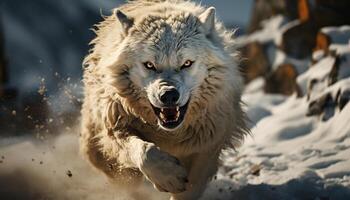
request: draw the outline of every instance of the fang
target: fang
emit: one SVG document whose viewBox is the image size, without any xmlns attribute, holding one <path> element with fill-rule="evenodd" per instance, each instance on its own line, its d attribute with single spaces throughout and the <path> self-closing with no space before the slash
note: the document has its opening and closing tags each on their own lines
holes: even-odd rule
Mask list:
<svg viewBox="0 0 350 200">
<path fill-rule="evenodd" d="M 180 116 L 180 112 L 178 111 L 176 114 L 176 120 L 178 120 Z"/>
<path fill-rule="evenodd" d="M 164 114 L 162 113 L 160 113 L 160 118 L 163 120 L 167 119 L 166 118 Z"/>
</svg>

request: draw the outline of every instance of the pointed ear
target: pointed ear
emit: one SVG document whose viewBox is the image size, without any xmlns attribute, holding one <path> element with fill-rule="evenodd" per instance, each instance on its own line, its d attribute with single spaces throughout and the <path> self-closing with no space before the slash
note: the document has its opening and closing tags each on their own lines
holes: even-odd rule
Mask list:
<svg viewBox="0 0 350 200">
<path fill-rule="evenodd" d="M 134 19 L 130 17 L 129 17 L 119 10 L 117 10 L 116 13 L 117 18 L 121 24 L 123 29 L 124 34 L 127 35 L 127 34 L 129 30 L 134 24 Z"/>
<path fill-rule="evenodd" d="M 201 22 L 204 29 L 207 34 L 210 34 L 213 29 L 214 31 L 215 25 L 215 9 L 214 7 L 210 7 L 204 11 L 199 17 L 199 19 Z"/>
</svg>

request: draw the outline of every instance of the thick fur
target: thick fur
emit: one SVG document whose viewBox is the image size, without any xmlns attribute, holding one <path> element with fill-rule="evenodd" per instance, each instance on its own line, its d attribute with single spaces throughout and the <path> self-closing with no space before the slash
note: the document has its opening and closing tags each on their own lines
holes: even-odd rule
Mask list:
<svg viewBox="0 0 350 200">
<path fill-rule="evenodd" d="M 84 72 L 85 96 L 82 113 L 81 149 L 94 166 L 120 185 L 134 184 L 139 183 L 143 174 L 158 190 L 172 193 L 172 199 L 198 199 L 205 188 L 206 184 L 215 173 L 219 164 L 219 155 L 224 148 L 236 148 L 248 132 L 245 123 L 245 115 L 241 107 L 242 80 L 237 67 L 232 33 L 226 30 L 216 19 L 213 25 L 201 18 L 206 9 L 191 2 L 178 0 L 156 1 L 139 0 L 130 2 L 115 10 L 113 15 L 105 18 L 96 28 L 97 37 L 92 42 L 93 47 L 84 63 Z M 185 99 L 189 96 L 189 106 L 182 125 L 174 131 L 165 130 L 158 125 L 156 116 L 151 106 L 152 87 L 158 87 L 157 76 L 161 76 L 161 72 L 151 75 L 140 63 L 151 59 L 159 65 L 163 71 L 173 72 L 173 77 L 185 77 L 177 82 L 184 90 L 181 98 Z M 177 66 L 181 66 L 183 57 L 195 60 L 195 64 L 192 68 L 178 72 Z M 131 24 L 123 24 L 117 16 L 119 10 L 129 17 Z"/>
</svg>

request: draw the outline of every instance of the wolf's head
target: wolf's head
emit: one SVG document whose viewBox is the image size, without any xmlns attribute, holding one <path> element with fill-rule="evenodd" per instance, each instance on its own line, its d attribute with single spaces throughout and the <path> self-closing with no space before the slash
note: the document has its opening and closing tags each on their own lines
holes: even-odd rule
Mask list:
<svg viewBox="0 0 350 200">
<path fill-rule="evenodd" d="M 128 98 L 134 98 L 134 105 L 140 104 L 149 106 L 142 106 L 142 110 L 137 111 L 139 116 L 150 123 L 154 119 L 163 130 L 172 131 L 182 126 L 184 121 L 188 121 L 205 112 L 209 103 L 214 99 L 226 95 L 222 89 L 223 83 L 231 73 L 227 69 L 233 58 L 226 51 L 222 40 L 216 32 L 215 9 L 211 7 L 197 15 L 193 13 L 184 11 L 172 11 L 160 13 L 152 12 L 140 18 L 132 18 L 117 9 L 115 14 L 123 29 L 123 39 L 118 46 L 118 60 L 119 66 L 118 70 L 113 69 L 113 81 L 121 96 Z"/>
</svg>

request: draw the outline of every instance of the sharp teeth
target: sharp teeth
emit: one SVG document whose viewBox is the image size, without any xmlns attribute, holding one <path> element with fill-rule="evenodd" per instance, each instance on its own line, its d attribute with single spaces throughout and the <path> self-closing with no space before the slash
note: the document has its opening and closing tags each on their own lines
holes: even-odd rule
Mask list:
<svg viewBox="0 0 350 200">
<path fill-rule="evenodd" d="M 162 111 L 159 113 L 159 117 L 163 122 L 167 123 L 171 123 L 176 122 L 179 120 L 181 114 L 180 109 L 180 107 L 176 107 L 175 110 L 176 108 L 176 115 L 172 117 L 174 119 L 170 119 L 168 120 L 166 115 L 167 111 L 166 113 L 166 108 L 161 108 L 160 110 Z"/>
<path fill-rule="evenodd" d="M 161 111 L 160 116 L 160 118 L 163 120 L 165 120 L 165 116 Z"/>
</svg>

